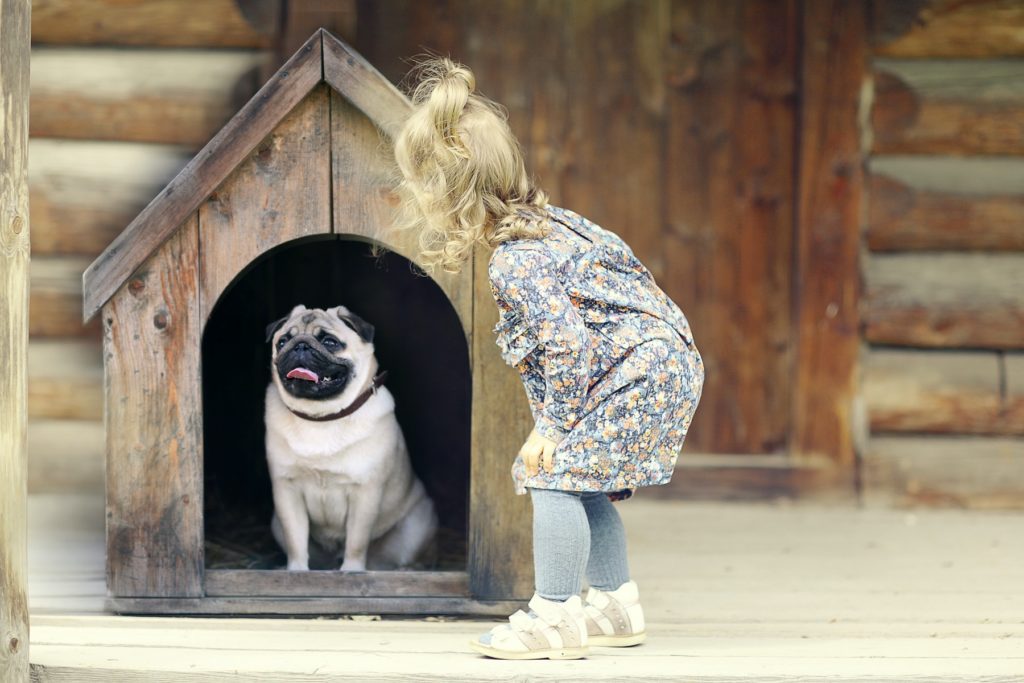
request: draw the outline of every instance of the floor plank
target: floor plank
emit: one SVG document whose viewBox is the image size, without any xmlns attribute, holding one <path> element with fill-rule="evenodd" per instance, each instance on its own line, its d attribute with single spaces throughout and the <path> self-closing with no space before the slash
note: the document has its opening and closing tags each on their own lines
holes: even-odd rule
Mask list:
<svg viewBox="0 0 1024 683">
<path fill-rule="evenodd" d="M 472 655 L 466 642 L 490 626 L 490 621 L 451 618 L 211 619 L 103 615 L 103 502 L 92 496 L 39 495 L 30 497 L 30 582 L 33 676 L 36 681 L 331 681 L 494 680 L 635 681 L 956 680 L 1019 681 L 1024 673 L 1024 513 L 950 510 L 907 511 L 814 505 L 681 503 L 635 499 L 619 505 L 627 530 L 633 574 L 645 596 L 650 638 L 643 646 L 624 650 L 596 648 L 586 661 L 501 663 Z"/>
</svg>

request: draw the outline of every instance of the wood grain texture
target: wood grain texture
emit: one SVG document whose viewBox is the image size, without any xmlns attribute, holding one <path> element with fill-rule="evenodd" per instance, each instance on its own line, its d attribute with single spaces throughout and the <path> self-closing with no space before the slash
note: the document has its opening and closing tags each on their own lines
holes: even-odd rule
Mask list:
<svg viewBox="0 0 1024 683">
<path fill-rule="evenodd" d="M 665 176 L 665 231 L 654 237 L 653 249 L 665 253 L 665 289 L 688 315 L 707 368 L 705 391 L 688 439 L 694 449 L 727 452 L 777 452 L 785 448 L 791 425 L 792 379 L 791 368 L 794 189 L 794 163 L 799 16 L 795 2 L 678 2 L 672 4 L 666 149 L 660 170 Z M 635 229 L 649 232 L 645 224 Z"/>
<path fill-rule="evenodd" d="M 202 326 L 199 293 L 199 246 L 197 218 L 193 216 L 132 277 L 130 283 L 104 307 L 103 320 L 106 373 L 107 477 L 107 526 L 108 588 L 112 596 L 155 597 L 195 597 L 202 594 L 203 549 L 202 417 L 200 373 L 200 345 Z"/>
<path fill-rule="evenodd" d="M 637 495 L 651 499 L 686 501 L 778 502 L 792 500 L 838 503 L 855 501 L 854 471 L 827 459 L 804 459 L 796 462 L 786 454 L 707 454 L 686 452 L 681 455 L 670 484 L 641 490 Z"/>
<path fill-rule="evenodd" d="M 0 681 L 26 680 L 29 670 L 29 609 L 27 599 L 27 436 L 27 352 L 29 329 L 29 275 L 30 241 L 28 188 L 29 68 L 31 6 L 29 0 L 0 0 L 0 360 L 0 492 Z"/>
<path fill-rule="evenodd" d="M 189 153 L 183 146 L 43 139 L 29 141 L 30 169 L 29 173 L 30 207 L 33 218 L 32 251 L 39 255 L 83 255 L 93 257 L 103 251 L 147 204 L 188 163 Z"/>
<path fill-rule="evenodd" d="M 336 37 L 326 32 L 321 32 L 323 39 L 323 64 L 324 80 L 360 110 L 393 139 L 411 110 L 411 106 L 407 98 L 364 58 Z"/>
<path fill-rule="evenodd" d="M 873 254 L 866 262 L 865 337 L 874 343 L 945 348 L 960 347 L 1024 349 L 1024 254 L 937 253 L 932 254 Z"/>
<path fill-rule="evenodd" d="M 868 247 L 874 251 L 942 250 L 995 250 L 1024 251 L 1024 194 L 994 194 L 980 195 L 960 193 L 955 190 L 943 191 L 919 189 L 900 179 L 879 173 L 874 173 L 869 176 L 866 238 Z"/>
<path fill-rule="evenodd" d="M 1003 411 L 1004 419 L 1011 424 L 1024 424 L 1024 354 L 1018 353 L 1001 353 L 1003 376 L 1003 398 L 1004 404 Z"/>
<path fill-rule="evenodd" d="M 99 338 L 100 326 L 96 319 L 84 324 L 81 319 L 80 310 L 82 296 L 81 275 L 89 263 L 87 258 L 73 257 L 40 257 L 33 260 L 31 266 L 30 319 L 30 334 L 35 338 L 63 338 L 74 337 Z"/>
<path fill-rule="evenodd" d="M 897 2 L 885 1 L 872 3 L 872 40 L 875 53 L 880 56 L 906 58 L 951 57 L 963 58 L 1024 56 L 1024 7 L 1016 0 L 910 0 Z"/>
<path fill-rule="evenodd" d="M 78 45 L 114 45 L 180 47 L 271 47 L 277 26 L 281 0 L 205 0 L 199 4 L 177 0 L 33 0 L 32 41 L 39 44 Z"/>
<path fill-rule="evenodd" d="M 796 680 L 956 682 L 1016 683 L 1024 630 L 1021 620 L 1024 542 L 1019 511 L 908 510 L 850 505 L 782 505 L 650 501 L 641 496 L 617 505 L 630 539 L 631 573 L 641 588 L 650 636 L 642 647 L 614 650 L 594 649 L 586 660 L 542 662 L 498 662 L 469 654 L 467 643 L 497 624 L 496 619 L 398 619 L 369 617 L 310 619 L 155 617 L 136 618 L 102 613 L 103 586 L 93 578 L 102 566 L 102 500 L 75 497 L 31 496 L 29 536 L 34 539 L 30 584 L 33 601 L 33 664 L 42 680 L 103 682 L 141 679 L 163 683 L 247 681 L 357 681 L 445 680 L 672 681 L 736 681 L 782 683 Z M 60 565 L 72 543 L 81 559 L 73 568 Z M 498 619 L 525 605 L 510 603 Z"/>
<path fill-rule="evenodd" d="M 101 343 L 86 339 L 59 339 L 55 340 L 37 339 L 30 342 L 28 350 L 28 412 L 30 418 L 56 418 L 100 421 L 103 417 L 103 376 Z"/>
<path fill-rule="evenodd" d="M 258 88 L 258 72 L 269 60 L 269 52 L 252 50 L 175 50 L 36 47 L 32 56 L 32 91 L 31 106 L 32 136 L 37 137 L 167 143 L 199 147 L 207 142 L 214 134 Z"/>
<path fill-rule="evenodd" d="M 315 89 L 287 115 L 200 207 L 199 212 L 202 293 L 200 308 L 202 319 L 207 320 L 218 299 L 238 274 L 269 249 L 294 239 L 331 232 L 330 203 L 330 149 L 329 92 L 322 86 Z"/>
<path fill-rule="evenodd" d="M 966 61 L 876 60 L 874 79 L 875 92 L 871 120 L 874 153 L 1024 155 L 1024 66 L 1018 61 Z"/>
<path fill-rule="evenodd" d="M 390 141 L 380 134 L 372 121 L 339 93 L 331 92 L 331 159 L 333 218 L 333 232 L 383 245 L 422 267 L 416 232 L 392 230 L 394 209 L 397 201 L 392 188 L 392 149 Z M 467 268 L 456 275 L 439 271 L 430 276 L 442 289 L 457 312 L 468 340 L 472 333 L 472 309 L 473 287 L 471 269 Z M 408 102 L 403 102 L 398 108 L 400 112 L 408 110 Z"/>
<path fill-rule="evenodd" d="M 874 348 L 868 355 L 865 367 L 863 390 L 873 433 L 896 432 L 939 433 L 993 435 L 1024 435 L 1024 421 L 1011 410 L 1011 399 L 1005 393 L 1003 360 L 1000 354 L 991 352 L 902 350 Z"/>
<path fill-rule="evenodd" d="M 891 437 L 872 437 L 864 462 L 864 497 L 867 504 L 903 506 L 917 505 L 948 506 L 976 509 L 995 508 L 1024 508 L 1024 439 L 989 437 Z"/>
<path fill-rule="evenodd" d="M 184 222 L 227 176 L 322 79 L 321 41 L 319 32 L 311 38 L 251 99 L 153 200 L 89 267 L 84 275 L 84 317 L 87 321 L 114 294 L 137 267 Z"/>
<path fill-rule="evenodd" d="M 351 42 L 355 36 L 358 12 L 356 0 L 333 0 L 329 3 L 285 2 L 279 28 L 278 49 L 282 60 L 292 53 L 315 31 L 321 28 L 345 41 Z"/>
<path fill-rule="evenodd" d="M 393 81 L 400 82 L 409 66 L 403 59 L 427 49 L 462 61 L 473 67 L 479 90 L 508 108 L 510 125 L 522 145 L 529 168 L 555 204 L 575 210 L 622 236 L 690 319 L 708 369 L 708 386 L 687 440 L 687 449 L 770 452 L 785 448 L 789 419 L 794 135 L 795 130 L 797 2 L 570 2 L 467 2 L 424 3 L 390 0 L 360 3 L 355 47 Z M 752 125 L 764 135 L 740 133 Z"/>
<path fill-rule="evenodd" d="M 361 573 L 345 573 L 338 571 L 322 571 L 300 572 L 257 570 L 211 570 L 206 571 L 205 594 L 210 597 L 257 597 L 283 596 L 308 598 L 313 597 L 449 597 L 469 595 L 469 585 L 467 572 L 447 571 L 373 571 Z"/>
<path fill-rule="evenodd" d="M 848 466 L 854 465 L 854 404 L 860 338 L 858 326 L 862 170 L 858 118 L 861 89 L 866 70 L 866 3 L 822 1 L 804 4 L 801 96 L 796 267 L 796 352 L 791 451 L 797 456 L 820 455 Z"/>
<path fill-rule="evenodd" d="M 102 496 L 104 491 L 104 472 L 105 452 L 104 423 L 100 420 L 29 419 L 28 428 L 28 487 L 30 494 L 96 494 Z"/>
<path fill-rule="evenodd" d="M 495 600 L 528 598 L 534 591 L 532 559 L 532 509 L 527 496 L 516 496 L 510 474 L 511 465 L 534 423 L 524 389 L 516 370 L 505 365 L 494 341 L 493 329 L 498 319 L 498 312 L 489 289 L 487 271 L 491 251 L 477 247 L 470 265 L 474 284 L 471 346 L 472 394 L 475 398 L 471 418 L 471 452 L 475 455 L 471 470 L 469 548 L 468 566 L 471 595 Z"/>
</svg>

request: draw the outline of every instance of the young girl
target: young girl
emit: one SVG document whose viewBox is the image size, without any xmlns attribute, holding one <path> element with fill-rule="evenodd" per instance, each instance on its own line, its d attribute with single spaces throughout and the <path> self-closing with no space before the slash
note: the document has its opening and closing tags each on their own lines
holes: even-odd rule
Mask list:
<svg viewBox="0 0 1024 683">
<path fill-rule="evenodd" d="M 477 243 L 493 248 L 487 273 L 500 318 L 495 330 L 503 359 L 520 372 L 536 424 L 511 466 L 516 493 L 531 495 L 536 593 L 529 603 L 530 613 L 519 611 L 471 644 L 478 652 L 502 659 L 579 658 L 588 654 L 588 645 L 629 646 L 644 640 L 645 627 L 636 584 L 629 578 L 623 525 L 611 501 L 630 497 L 634 488 L 667 483 L 699 400 L 705 372 L 686 318 L 618 236 L 569 210 L 550 205 L 545 194 L 531 182 L 502 108 L 476 93 L 472 71 L 443 57 L 423 62 L 411 75 L 418 82 L 413 95 L 414 111 L 396 139 L 395 156 L 402 176 L 399 186 L 405 212 L 399 223 L 418 230 L 424 266 L 458 273 Z M 590 586 L 584 601 L 579 596 L 585 576 Z"/>
</svg>

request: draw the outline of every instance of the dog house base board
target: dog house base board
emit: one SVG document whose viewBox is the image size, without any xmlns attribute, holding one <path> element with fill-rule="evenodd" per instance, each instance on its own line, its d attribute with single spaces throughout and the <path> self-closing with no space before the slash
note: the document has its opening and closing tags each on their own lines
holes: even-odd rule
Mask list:
<svg viewBox="0 0 1024 683">
<path fill-rule="evenodd" d="M 486 601 L 468 598 L 427 596 L 379 597 L 275 597 L 259 598 L 246 597 L 169 598 L 108 598 L 105 603 L 106 611 L 126 615 L 143 615 L 276 616 L 409 615 L 491 616 L 502 618 L 523 607 L 523 602 L 510 600 Z"/>
</svg>

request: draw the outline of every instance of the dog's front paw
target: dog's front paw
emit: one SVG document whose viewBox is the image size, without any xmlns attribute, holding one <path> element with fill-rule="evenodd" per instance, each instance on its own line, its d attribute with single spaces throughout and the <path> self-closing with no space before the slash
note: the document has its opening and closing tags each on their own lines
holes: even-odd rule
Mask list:
<svg viewBox="0 0 1024 683">
<path fill-rule="evenodd" d="M 308 562 L 306 562 L 295 560 L 290 560 L 287 565 L 287 571 L 309 571 Z"/>
<path fill-rule="evenodd" d="M 345 559 L 340 568 L 340 571 L 345 572 L 366 572 L 366 565 L 365 560 L 354 560 Z"/>
</svg>

